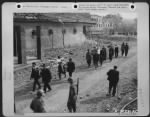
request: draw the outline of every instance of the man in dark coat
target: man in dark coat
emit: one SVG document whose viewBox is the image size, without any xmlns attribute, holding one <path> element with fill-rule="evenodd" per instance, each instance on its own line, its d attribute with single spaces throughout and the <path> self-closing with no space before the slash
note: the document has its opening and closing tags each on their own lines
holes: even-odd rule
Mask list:
<svg viewBox="0 0 150 117">
<path fill-rule="evenodd" d="M 95 68 L 95 70 L 98 66 L 99 56 L 97 52 L 94 54 L 93 55 L 93 61 Z"/>
<path fill-rule="evenodd" d="M 124 54 L 125 50 L 125 46 L 124 41 L 121 46 L 122 57 Z"/>
<path fill-rule="evenodd" d="M 107 52 L 105 46 L 104 48 L 104 45 L 102 49 L 104 53 L 103 60 L 103 61 L 106 60 L 107 56 Z"/>
<path fill-rule="evenodd" d="M 69 95 L 67 105 L 69 112 L 76 112 L 76 107 L 77 93 L 77 88 L 74 84 L 72 79 L 68 80 L 70 84 Z"/>
<path fill-rule="evenodd" d="M 30 80 L 33 79 L 34 79 L 33 88 L 33 93 L 35 90 L 37 84 L 38 86 L 38 87 L 40 90 L 41 86 L 38 80 L 39 80 L 40 76 L 40 74 L 38 68 L 36 67 L 36 63 L 34 61 L 32 64 L 32 69 L 31 73 Z"/>
<path fill-rule="evenodd" d="M 35 97 L 32 101 L 30 105 L 30 107 L 33 111 L 35 113 L 45 113 L 46 112 L 44 106 L 44 101 L 42 97 L 43 96 L 43 92 L 39 90 L 37 93 L 37 97 Z"/>
<path fill-rule="evenodd" d="M 102 48 L 100 52 L 100 64 L 102 65 L 105 58 L 105 50 Z"/>
<path fill-rule="evenodd" d="M 44 89 L 43 89 L 46 94 L 47 87 L 48 88 L 50 92 L 51 89 L 51 86 L 48 84 L 50 83 L 52 78 L 50 70 L 47 68 L 46 67 L 45 63 L 44 65 L 43 63 L 43 68 L 41 72 L 42 80 L 44 84 Z"/>
<path fill-rule="evenodd" d="M 115 47 L 115 56 L 117 59 L 118 55 L 119 50 L 117 44 Z"/>
<path fill-rule="evenodd" d="M 114 50 L 112 46 L 110 46 L 109 49 L 109 58 L 111 62 L 114 54 Z"/>
<path fill-rule="evenodd" d="M 107 95 L 111 95 L 111 89 L 113 88 L 112 96 L 115 96 L 117 84 L 119 80 L 119 71 L 117 71 L 117 66 L 114 66 L 114 69 L 112 69 L 107 72 L 108 78 L 107 80 L 109 81 L 109 94 Z"/>
<path fill-rule="evenodd" d="M 86 54 L 86 60 L 89 68 L 91 64 L 91 58 L 92 60 L 91 56 L 91 52 L 90 54 L 89 48 Z"/>
<path fill-rule="evenodd" d="M 128 43 L 126 43 L 124 47 L 125 51 L 125 56 L 127 56 L 129 48 Z"/>
<path fill-rule="evenodd" d="M 72 74 L 75 70 L 75 65 L 73 61 L 72 62 L 72 58 L 70 58 L 68 63 L 67 64 L 67 70 L 69 74 L 70 79 L 72 76 Z"/>
<path fill-rule="evenodd" d="M 63 69 L 62 62 L 59 62 L 58 65 L 58 74 L 60 81 L 61 79 L 61 74 L 65 73 L 63 71 Z"/>
<path fill-rule="evenodd" d="M 95 66 L 95 70 L 98 66 L 99 57 L 96 47 L 93 47 L 93 49 L 91 53 L 93 57 L 93 65 Z"/>
</svg>

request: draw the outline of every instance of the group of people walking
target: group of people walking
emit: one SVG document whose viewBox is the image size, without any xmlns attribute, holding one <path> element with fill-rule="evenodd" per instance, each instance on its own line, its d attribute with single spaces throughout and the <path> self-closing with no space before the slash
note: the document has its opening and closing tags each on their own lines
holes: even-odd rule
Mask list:
<svg viewBox="0 0 150 117">
<path fill-rule="evenodd" d="M 67 63 L 63 63 L 59 55 L 57 60 L 58 64 L 58 75 L 60 80 L 61 80 L 61 76 L 63 73 L 66 78 L 66 73 L 67 71 L 69 76 L 68 80 L 69 84 L 70 82 L 69 95 L 67 105 L 69 112 L 76 112 L 76 105 L 77 95 L 78 93 L 76 88 L 78 87 L 74 85 L 72 77 L 72 74 L 75 70 L 75 64 L 72 60 L 72 58 L 69 58 L 69 60 Z M 38 88 L 41 89 L 41 86 L 39 82 L 40 77 L 42 77 L 42 80 L 44 84 L 44 91 L 46 94 L 47 88 L 49 92 L 51 89 L 50 83 L 52 78 L 51 72 L 50 69 L 46 68 L 46 66 L 44 63 L 41 68 L 36 67 L 36 63 L 32 63 L 32 66 L 31 79 L 34 79 L 33 87 L 33 91 L 35 91 L 36 85 L 38 85 Z M 105 60 L 106 62 L 107 56 L 107 51 L 105 47 L 103 45 L 102 49 L 94 47 L 90 53 L 90 51 L 88 48 L 86 55 L 86 58 L 88 66 L 89 68 L 91 65 L 92 60 L 95 67 L 95 70 L 98 66 L 98 64 L 99 62 L 101 66 Z M 119 71 L 117 70 L 117 66 L 114 66 L 114 68 L 109 70 L 107 73 L 108 76 L 107 80 L 109 81 L 109 88 L 107 96 L 109 96 L 111 95 L 111 91 L 113 88 L 112 95 L 113 96 L 115 96 L 116 92 L 116 88 L 119 81 Z M 30 108 L 35 112 L 46 112 L 44 108 L 44 102 L 42 98 L 43 94 L 42 90 L 38 90 L 37 95 L 37 97 L 33 99 L 30 105 Z M 119 48 L 116 44 L 114 48 L 112 45 L 111 45 L 108 50 L 109 54 L 109 59 L 111 62 L 114 55 L 116 59 L 118 57 L 119 49 Z M 122 56 L 127 56 L 129 47 L 127 43 L 125 45 L 124 41 L 121 46 L 121 52 Z"/>
<path fill-rule="evenodd" d="M 126 57 L 128 54 L 129 47 L 128 43 L 124 43 L 124 41 L 121 46 L 122 57 L 123 56 L 125 55 Z"/>
<path fill-rule="evenodd" d="M 58 65 L 58 75 L 60 80 L 61 80 L 61 76 L 63 73 L 66 79 L 66 72 L 68 72 L 69 76 L 70 79 L 72 76 L 72 74 L 75 70 L 75 64 L 72 60 L 72 57 L 71 59 L 70 57 L 68 62 L 63 62 L 60 57 L 59 55 L 58 57 L 58 61 L 57 59 Z"/>
<path fill-rule="evenodd" d="M 99 62 L 102 67 L 103 62 L 106 61 L 107 57 L 107 50 L 103 45 L 102 49 L 94 47 L 93 48 L 91 51 L 91 53 L 89 49 L 88 48 L 86 55 L 86 60 L 89 68 L 91 65 L 92 59 L 93 61 L 93 65 L 95 66 L 95 70 L 98 66 L 98 64 Z M 118 45 L 113 46 L 111 45 L 109 46 L 108 47 L 108 57 L 111 62 L 113 58 L 113 57 L 117 58 L 119 53 L 119 49 Z M 121 46 L 121 50 L 122 54 L 123 57 L 125 53 L 125 56 L 127 56 L 129 47 L 127 42 L 125 45 L 124 41 Z"/>
<path fill-rule="evenodd" d="M 51 87 L 49 83 L 51 82 L 52 76 L 50 69 L 47 68 L 45 64 L 43 64 L 39 67 L 35 65 L 37 64 L 34 62 L 32 64 L 32 69 L 30 79 L 34 79 L 33 88 L 33 93 L 35 90 L 37 84 L 39 90 L 40 88 L 41 90 L 41 86 L 39 82 L 39 79 L 42 78 L 42 82 L 44 83 L 44 89 L 43 89 L 46 94 L 47 88 L 49 92 L 51 89 Z M 66 78 L 66 75 L 67 71 L 70 79 L 72 76 L 72 74 L 75 70 L 75 64 L 72 60 L 72 58 L 69 58 L 69 61 L 67 63 L 63 63 L 60 59 L 61 59 L 59 55 L 58 57 L 58 61 L 57 59 L 58 65 L 58 76 L 61 81 L 61 76 L 63 73 Z"/>
<path fill-rule="evenodd" d="M 32 68 L 31 75 L 30 79 L 34 79 L 33 88 L 33 93 L 35 91 L 36 85 L 38 85 L 38 89 L 41 89 L 41 85 L 39 81 L 40 78 L 42 78 L 42 81 L 44 85 L 44 89 L 43 89 L 46 94 L 47 88 L 49 92 L 51 89 L 51 87 L 49 83 L 50 83 L 52 78 L 51 72 L 48 68 L 47 69 L 45 64 L 43 64 L 39 67 L 37 67 L 35 62 L 32 63 Z"/>
</svg>

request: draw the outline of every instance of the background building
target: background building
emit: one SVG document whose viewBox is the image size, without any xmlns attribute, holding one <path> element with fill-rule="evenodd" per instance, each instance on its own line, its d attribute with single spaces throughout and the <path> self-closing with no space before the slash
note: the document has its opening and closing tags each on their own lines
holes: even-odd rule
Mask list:
<svg viewBox="0 0 150 117">
<path fill-rule="evenodd" d="M 104 18 L 104 16 L 92 15 L 91 17 L 93 20 L 94 21 L 98 22 L 94 25 L 90 27 L 90 29 L 93 35 L 94 34 L 99 34 L 97 35 L 102 34 L 107 34 L 108 32 L 108 30 L 113 29 L 113 23 L 109 20 Z"/>
<path fill-rule="evenodd" d="M 90 26 L 94 24 L 95 22 L 91 20 L 90 14 L 86 13 L 36 13 L 18 13 L 14 14 L 14 49 L 15 63 L 24 64 L 22 63 L 26 64 L 27 60 L 28 59 L 32 58 L 41 59 L 42 57 L 42 52 L 41 51 L 47 48 L 60 48 L 78 44 L 79 45 L 83 43 L 86 39 L 86 33 L 84 29 L 86 26 Z"/>
</svg>

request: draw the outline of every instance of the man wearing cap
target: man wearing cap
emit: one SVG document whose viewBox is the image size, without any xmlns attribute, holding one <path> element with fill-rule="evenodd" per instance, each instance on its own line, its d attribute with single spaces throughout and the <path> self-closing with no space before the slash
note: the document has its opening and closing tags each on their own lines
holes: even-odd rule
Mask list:
<svg viewBox="0 0 150 117">
<path fill-rule="evenodd" d="M 121 46 L 122 57 L 124 54 L 125 50 L 125 46 L 124 41 Z"/>
<path fill-rule="evenodd" d="M 124 47 L 125 52 L 125 56 L 129 55 L 128 54 L 129 46 L 127 42 Z"/>
<path fill-rule="evenodd" d="M 108 96 L 111 95 L 111 91 L 113 87 L 112 97 L 113 96 L 115 96 L 117 84 L 119 80 L 119 71 L 117 71 L 117 66 L 114 66 L 114 69 L 111 69 L 107 72 L 108 78 L 107 80 L 109 81 L 109 94 L 107 94 Z"/>
<path fill-rule="evenodd" d="M 111 62 L 114 54 L 114 50 L 112 46 L 110 46 L 109 49 L 109 59 Z"/>
<path fill-rule="evenodd" d="M 119 50 L 117 45 L 115 45 L 115 56 L 117 59 L 118 55 Z"/>
<path fill-rule="evenodd" d="M 92 60 L 91 54 L 88 48 L 86 55 L 86 59 L 88 66 L 89 68 L 91 64 L 91 58 Z"/>
<path fill-rule="evenodd" d="M 44 89 L 43 89 L 46 94 L 47 87 L 48 88 L 50 92 L 51 89 L 51 86 L 48 84 L 50 83 L 52 78 L 50 70 L 48 68 L 47 69 L 45 64 L 44 63 L 43 65 L 43 69 L 41 71 L 42 80 L 44 84 Z"/>
<path fill-rule="evenodd" d="M 69 112 L 76 112 L 76 105 L 77 95 L 77 91 L 76 87 L 73 82 L 73 79 L 69 78 L 71 79 L 68 80 L 70 84 L 69 95 L 67 105 Z"/>
<path fill-rule="evenodd" d="M 69 78 L 73 77 L 72 76 L 72 74 L 75 70 L 75 65 L 73 61 L 72 62 L 72 58 L 69 58 L 69 62 L 67 64 L 67 70 L 69 74 Z"/>
<path fill-rule="evenodd" d="M 61 79 L 61 74 L 63 74 L 63 69 L 62 62 L 59 62 L 58 65 L 58 74 L 60 81 Z"/>
<path fill-rule="evenodd" d="M 35 113 L 45 113 L 46 112 L 44 106 L 44 101 L 42 97 L 43 96 L 43 92 L 44 91 L 40 90 L 38 91 L 37 92 L 37 97 L 35 97 L 32 101 L 30 105 L 30 107 L 33 111 Z"/>
<path fill-rule="evenodd" d="M 31 79 L 29 80 L 34 79 L 33 88 L 33 93 L 35 90 L 37 84 L 38 86 L 38 87 L 40 90 L 41 86 L 38 80 L 39 80 L 40 76 L 39 70 L 37 66 L 36 68 L 36 63 L 34 61 L 32 64 L 32 70 L 30 78 Z"/>
</svg>

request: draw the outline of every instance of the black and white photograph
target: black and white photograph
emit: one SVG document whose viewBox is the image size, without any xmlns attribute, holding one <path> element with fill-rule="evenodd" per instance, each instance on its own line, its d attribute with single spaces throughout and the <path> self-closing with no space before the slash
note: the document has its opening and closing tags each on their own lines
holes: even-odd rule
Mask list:
<svg viewBox="0 0 150 117">
<path fill-rule="evenodd" d="M 2 67 L 3 113 L 6 116 L 12 116 L 16 115 L 23 116 L 81 116 L 125 116 L 146 115 L 149 111 L 149 59 L 149 38 L 148 15 L 148 7 L 146 3 L 92 3 L 58 3 L 34 3 L 29 2 L 25 3 L 5 3 L 2 8 L 2 62 Z"/>
<path fill-rule="evenodd" d="M 116 113 L 123 109 L 132 110 L 137 111 L 137 37 L 137 19 L 136 14 L 124 13 L 108 13 L 104 14 L 80 13 L 14 13 L 14 39 L 13 37 L 14 45 L 14 80 L 15 112 L 18 113 L 56 113 L 99 113 L 104 112 L 108 113 L 112 112 Z M 131 102 L 127 105 L 125 104 Z"/>
</svg>

